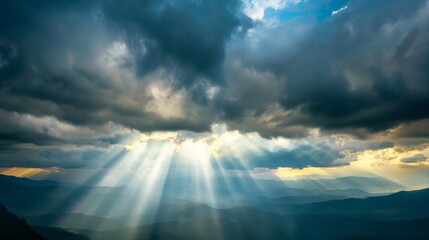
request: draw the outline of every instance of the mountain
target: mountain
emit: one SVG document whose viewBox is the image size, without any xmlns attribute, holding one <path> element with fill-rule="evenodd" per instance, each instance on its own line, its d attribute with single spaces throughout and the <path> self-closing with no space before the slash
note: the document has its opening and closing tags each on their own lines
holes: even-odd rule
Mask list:
<svg viewBox="0 0 429 240">
<path fill-rule="evenodd" d="M 353 199 L 337 200 L 322 202 L 292 206 L 284 204 L 285 205 L 280 205 L 276 208 L 271 208 L 270 211 L 277 212 L 281 212 L 291 214 L 304 214 L 308 213 L 315 214 L 332 214 L 348 216 L 367 215 L 377 219 L 396 220 L 402 220 L 429 217 L 429 205 L 427 204 L 429 200 L 429 189 L 421 189 L 423 190 L 408 191 L 404 191 L 385 196 L 371 197 L 364 199 Z"/>
<path fill-rule="evenodd" d="M 76 184 L 64 182 L 60 182 L 48 180 L 35 180 L 27 178 L 23 178 L 5 175 L 0 175 L 0 186 L 12 186 L 10 185 L 17 186 L 28 186 L 26 187 L 33 186 L 38 187 L 57 186 L 77 186 Z"/>
<path fill-rule="evenodd" d="M 38 226 L 49 227 L 53 227 L 67 229 L 80 229 L 103 230 L 108 230 L 117 229 L 125 227 L 125 223 L 118 219 L 87 215 L 83 214 L 75 213 L 58 213 L 54 214 L 48 214 L 33 216 L 21 216 L 25 219 L 32 225 Z"/>
<path fill-rule="evenodd" d="M 271 240 L 289 239 L 286 235 L 280 231 L 264 223 L 256 221 L 242 221 L 238 222 L 234 221 L 204 220 L 200 220 L 198 221 L 187 221 L 160 223 L 141 226 L 140 227 L 128 228 L 116 231 L 102 232 L 95 233 L 91 235 L 91 239 L 96 240 L 123 239 L 123 240 L 140 239 L 151 239 L 155 240 L 170 239 L 208 239 L 232 239 L 237 240 L 260 239 L 273 239 Z"/>
<path fill-rule="evenodd" d="M 26 221 L 19 218 L 15 215 L 7 210 L 6 207 L 0 204 L 0 239 L 16 240 L 25 239 L 43 240 L 46 239 L 36 232 L 30 227 Z"/>
<path fill-rule="evenodd" d="M 232 221 L 241 220 L 270 219 L 276 219 L 282 216 L 275 213 L 266 212 L 252 207 L 245 206 L 241 206 L 232 208 L 222 209 L 217 209 L 203 204 L 195 203 L 188 203 L 168 212 L 167 215 L 169 220 L 186 220 L 207 219 L 211 219 L 234 220 Z"/>
<path fill-rule="evenodd" d="M 342 196 L 322 195 L 306 195 L 296 196 L 292 195 L 276 198 L 261 196 L 253 200 L 260 205 L 248 206 L 240 206 L 218 209 L 202 203 L 170 204 L 169 198 L 157 208 L 149 208 L 149 213 L 142 212 L 140 226 L 131 227 L 119 219 L 64 212 L 63 209 L 70 209 L 82 200 L 86 199 L 85 207 L 92 208 L 101 213 L 107 212 L 122 199 L 129 197 L 128 193 L 119 188 L 77 187 L 73 186 L 30 186 L 20 185 L 12 183 L 5 184 L 0 195 L 0 199 L 6 199 L 16 207 L 26 210 L 33 208 L 38 211 L 53 210 L 49 213 L 29 216 L 25 217 L 33 224 L 35 229 L 49 239 L 97 240 L 110 239 L 239 239 L 317 239 L 323 240 L 334 239 L 429 239 L 429 207 L 427 203 L 429 199 L 429 189 L 399 192 L 389 195 L 357 199 L 349 198 L 344 200 Z M 349 192 L 346 194 L 366 194 L 358 190 L 344 189 L 337 193 Z M 118 206 L 132 212 L 137 203 Z M 293 193 L 305 193 L 309 190 L 297 190 Z M 326 198 L 324 202 L 313 202 Z M 333 195 L 337 190 L 329 190 Z M 147 216 L 153 217 L 150 223 Z M 6 230 L 15 229 L 9 226 Z M 121 220 L 127 219 L 126 214 Z M 336 197 L 341 199 L 329 200 Z"/>
<path fill-rule="evenodd" d="M 340 218 L 358 218 L 363 219 L 367 218 L 377 220 L 409 220 L 429 217 L 429 189 L 411 191 L 404 191 L 385 196 L 370 197 L 365 199 L 353 199 L 333 200 L 329 201 L 305 204 L 291 204 L 288 202 L 281 202 L 277 204 L 263 205 L 257 207 L 249 207 L 243 206 L 224 209 L 216 209 L 203 204 L 193 203 L 189 203 L 168 212 L 169 220 L 198 219 L 223 219 L 232 220 L 255 219 L 266 219 L 270 218 L 275 219 L 301 215 L 326 216 L 334 216 Z"/>
<path fill-rule="evenodd" d="M 335 239 L 413 239 L 418 240 L 429 239 L 429 213 L 427 203 L 429 199 L 429 189 L 401 192 L 385 196 L 373 197 L 365 199 L 347 199 L 299 205 L 288 205 L 288 214 L 281 214 L 274 212 L 267 212 L 251 207 L 237 207 L 226 209 L 216 209 L 203 204 L 189 203 L 168 212 L 170 222 L 152 224 L 102 233 L 96 233 L 92 235 L 93 239 L 109 239 L 108 236 L 126 236 L 121 239 L 145 238 L 162 239 L 292 239 L 318 239 L 322 240 Z"/>
<path fill-rule="evenodd" d="M 140 227 L 123 229 L 107 233 L 93 234 L 94 239 L 109 239 L 108 236 L 127 236 L 122 239 L 145 238 L 153 237 L 155 239 L 231 239 L 235 240 L 244 239 L 289 239 L 304 240 L 317 239 L 321 240 L 340 239 L 375 239 L 418 240 L 429 239 L 429 207 L 427 203 L 429 199 L 429 189 L 401 192 L 386 196 L 372 197 L 365 199 L 347 199 L 299 205 L 288 205 L 289 214 L 281 214 L 274 212 L 267 212 L 251 207 L 237 207 L 226 209 L 216 209 L 203 204 L 189 203 L 170 211 L 170 222 L 145 225 Z"/>
<path fill-rule="evenodd" d="M 269 198 L 277 198 L 293 196 L 318 196 L 322 195 L 348 198 L 353 197 L 360 198 L 372 195 L 360 188 L 367 184 L 373 184 L 379 186 L 378 190 L 381 192 L 390 192 L 386 186 L 390 186 L 393 189 L 401 186 L 388 180 L 377 178 L 364 178 L 356 177 L 332 179 L 321 179 L 322 185 L 316 180 L 309 179 L 297 180 L 286 180 L 288 181 L 277 180 L 255 179 L 251 177 L 242 176 L 238 177 L 230 176 L 217 176 L 210 181 L 214 183 L 211 190 L 216 197 L 217 203 L 226 207 L 244 203 L 247 201 L 262 197 Z M 177 197 L 186 200 L 196 202 L 204 202 L 204 196 L 196 196 L 191 192 L 183 190 L 197 188 L 197 185 L 191 179 L 183 178 L 171 178 L 167 179 L 163 192 L 164 195 Z M 361 180 L 363 182 L 358 185 Z"/>
<path fill-rule="evenodd" d="M 362 239 L 383 240 L 387 239 L 402 240 L 421 240 L 428 239 L 429 235 L 429 231 L 427 227 L 429 224 L 429 218 L 403 221 L 379 221 L 368 219 L 362 219 L 346 218 L 331 216 L 303 215 L 290 218 L 283 218 L 283 220 L 273 219 L 260 219 L 236 221 L 220 220 L 190 220 L 159 223 L 130 228 L 126 228 L 114 231 L 96 232 L 86 232 L 91 239 L 96 240 L 123 239 L 123 240 L 140 239 L 210 239 L 228 240 L 271 239 L 308 240 L 316 239 L 321 240 L 344 239 Z"/>
<path fill-rule="evenodd" d="M 41 215 L 49 213 L 63 213 L 72 212 L 77 204 L 84 199 L 103 199 L 103 205 L 99 207 L 99 211 L 96 215 L 102 215 L 105 211 L 104 205 L 111 206 L 118 197 L 123 196 L 123 189 L 119 188 L 103 187 L 92 187 L 75 185 L 63 184 L 59 182 L 51 181 L 37 181 L 29 179 L 0 175 L 0 186 L 3 191 L 0 191 L 0 201 L 7 205 L 9 209 L 21 216 L 28 216 Z M 87 212 L 88 209 L 84 208 L 79 212 Z"/>
<path fill-rule="evenodd" d="M 127 201 L 134 198 L 136 189 L 129 189 L 122 187 L 98 187 L 71 185 L 53 181 L 35 181 L 30 179 L 5 176 L 0 175 L 0 185 L 3 190 L 0 194 L 0 202 L 4 203 L 14 212 L 21 216 L 34 216 L 50 214 L 81 213 L 97 216 L 106 216 L 110 218 L 120 218 L 125 221 L 134 210 L 133 204 L 129 204 L 119 207 L 111 208 L 122 201 Z M 272 189 L 267 191 L 282 197 L 278 198 L 268 197 L 259 192 L 253 192 L 236 179 L 231 184 L 237 188 L 242 187 L 243 191 L 226 193 L 221 191 L 219 187 L 216 197 L 217 202 L 214 206 L 224 208 L 243 205 L 252 206 L 263 206 L 282 203 L 299 204 L 317 202 L 350 197 L 365 197 L 369 194 L 357 189 L 334 190 L 312 190 L 285 188 L 280 181 L 263 181 L 268 185 L 272 184 Z M 139 222 L 133 224 L 148 224 L 153 218 L 149 215 L 158 215 L 156 208 L 151 206 L 157 206 L 161 209 L 173 209 L 186 202 L 205 202 L 199 199 L 193 199 L 192 195 L 183 197 L 179 194 L 173 194 L 181 191 L 181 181 L 177 181 L 176 185 L 172 184 L 165 188 L 161 196 L 151 198 L 146 203 L 147 209 Z M 97 201 L 97 206 L 92 206 L 93 201 Z M 39 224 L 37 220 L 31 219 L 35 224 Z M 48 225 L 56 227 L 65 227 L 67 226 Z M 162 198 L 162 202 L 155 200 Z M 112 226 L 117 224 L 106 224 Z"/>
<path fill-rule="evenodd" d="M 377 177 L 341 177 L 343 178 L 325 179 L 308 179 L 290 180 L 284 181 L 284 185 L 290 188 L 307 189 L 313 190 L 317 192 L 324 191 L 335 190 L 358 189 L 365 192 L 374 193 L 388 193 L 400 191 L 405 187 L 391 180 L 385 178 Z M 357 197 L 355 196 L 347 196 L 350 197 Z"/>
<path fill-rule="evenodd" d="M 341 200 L 351 198 L 366 198 L 372 196 L 368 193 L 357 189 L 346 189 L 344 190 L 329 190 L 321 192 L 313 192 L 312 194 L 296 195 L 289 195 L 282 197 L 277 198 L 259 197 L 250 198 L 242 200 L 240 205 L 246 205 L 255 207 L 263 209 L 270 205 L 283 204 L 288 204 L 295 205 L 311 203 L 322 202 L 333 200 Z"/>
<path fill-rule="evenodd" d="M 59 228 L 45 227 L 37 226 L 33 226 L 34 229 L 38 232 L 44 236 L 49 240 L 89 240 L 91 239 L 81 234 L 72 233 L 72 232 Z"/>
<path fill-rule="evenodd" d="M 98 216 L 107 216 L 111 218 L 123 217 L 126 221 L 128 217 L 135 209 L 133 204 L 127 204 L 120 207 L 122 208 L 112 208 L 112 206 L 135 197 L 135 191 L 131 191 L 123 187 L 97 187 L 73 185 L 68 185 L 64 186 L 54 181 L 36 181 L 29 179 L 6 176 L 0 175 L 0 201 L 7 205 L 9 209 L 20 216 L 33 216 L 49 214 L 82 213 Z M 161 197 L 163 206 L 167 206 L 172 205 L 174 208 L 178 203 L 182 205 L 183 201 L 165 197 Z M 148 210 L 152 210 L 151 205 L 159 205 L 158 197 L 150 198 L 146 203 L 148 206 Z"/>
</svg>

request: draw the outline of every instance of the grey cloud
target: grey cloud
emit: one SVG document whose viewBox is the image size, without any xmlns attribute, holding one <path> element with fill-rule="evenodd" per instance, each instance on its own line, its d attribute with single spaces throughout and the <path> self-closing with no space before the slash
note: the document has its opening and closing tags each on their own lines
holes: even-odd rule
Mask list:
<svg viewBox="0 0 429 240">
<path fill-rule="evenodd" d="M 402 1 L 349 1 L 347 10 L 341 14 L 335 15 L 319 22 L 298 18 L 277 27 L 261 31 L 260 35 L 254 33 L 257 40 L 241 40 L 232 49 L 231 58 L 239 59 L 246 67 L 255 69 L 261 72 L 271 72 L 286 79 L 282 97 L 277 100 L 286 111 L 295 111 L 299 113 L 284 120 L 284 125 L 289 126 L 300 125 L 306 127 L 321 128 L 325 131 L 364 129 L 367 133 L 383 131 L 399 124 L 429 117 L 427 109 L 429 101 L 428 97 L 429 87 L 427 83 L 429 57 L 428 46 L 429 40 L 427 18 L 427 1 L 411 1 L 406 7 Z M 248 113 L 244 110 L 243 115 Z"/>
<path fill-rule="evenodd" d="M 37 117 L 27 114 L 19 114 L 15 112 L 7 112 L 0 109 L 0 151 L 7 152 L 13 150 L 19 151 L 20 149 L 31 148 L 36 150 L 40 149 L 49 148 L 55 149 L 66 148 L 73 146 L 77 147 L 82 146 L 90 146 L 98 148 L 105 148 L 111 145 L 118 144 L 132 136 L 132 132 L 129 130 L 111 123 L 90 128 L 77 126 L 62 122 L 53 117 Z"/>
<path fill-rule="evenodd" d="M 116 143 L 123 136 L 102 127 L 111 122 L 141 131 L 170 130 L 209 131 L 212 122 L 226 122 L 231 130 L 238 129 L 244 132 L 256 132 L 265 137 L 281 136 L 298 137 L 309 136 L 314 129 L 321 128 L 321 134 L 349 132 L 363 137 L 374 132 L 381 132 L 396 127 L 400 129 L 391 136 L 404 137 L 427 136 L 426 126 L 429 115 L 429 84 L 427 80 L 429 65 L 429 41 L 427 16 L 421 13 L 428 1 L 413 1 L 406 4 L 402 1 L 349 1 L 347 11 L 322 20 L 297 17 L 275 27 L 268 27 L 262 23 L 257 25 L 244 15 L 239 0 L 175 1 L 112 1 L 31 1 L 17 0 L 5 2 L 0 10 L 0 123 L 1 149 L 6 150 L 24 143 L 43 146 L 68 144 L 103 146 Z M 303 146 L 296 151 L 265 152 L 260 159 L 250 156 L 250 166 L 261 167 L 289 166 L 293 167 L 342 165 L 347 163 L 336 160 L 344 158 L 341 150 L 315 145 L 313 150 L 310 146 Z M 87 127 L 97 132 L 96 137 L 83 136 L 66 139 L 39 129 L 20 125 L 20 116 L 26 114 L 40 119 L 48 116 L 62 123 L 82 128 Z M 157 99 L 150 91 L 152 84 L 161 82 L 172 88 L 171 94 L 180 93 L 181 116 L 164 117 L 146 105 Z M 178 99 L 166 97 L 160 105 L 155 105 L 155 110 L 163 110 Z M 376 149 L 391 146 L 390 141 L 376 145 L 356 145 L 363 148 Z M 216 93 L 209 98 L 207 92 L 210 87 L 217 87 Z M 163 87 L 159 92 L 168 95 L 168 90 Z M 115 51 L 126 51 L 115 57 Z M 119 49 L 111 49 L 118 43 Z"/>
<path fill-rule="evenodd" d="M 61 150 L 57 149 L 37 150 L 20 149 L 12 152 L 8 152 L 0 151 L 0 167 L 15 167 L 38 168 L 48 168 L 52 167 L 71 168 L 87 168 L 100 167 L 107 160 L 100 157 L 101 156 L 105 156 L 101 150 Z"/>
<path fill-rule="evenodd" d="M 403 59 L 412 46 L 415 42 L 418 36 L 419 32 L 419 30 L 417 29 L 412 29 L 403 40 L 399 46 L 397 48 L 394 55 L 395 60 L 399 60 Z"/>
<path fill-rule="evenodd" d="M 252 170 L 256 168 L 265 168 L 274 169 L 283 167 L 296 168 L 303 168 L 311 166 L 316 167 L 331 167 L 347 165 L 356 159 L 352 153 L 357 151 L 348 145 L 342 146 L 335 137 L 321 137 L 319 138 L 304 138 L 290 142 L 291 147 L 274 148 L 258 147 L 255 149 L 251 148 L 247 149 L 243 154 L 235 155 L 229 155 L 213 161 L 215 166 L 227 169 L 242 169 Z M 236 146 L 230 146 L 225 150 L 238 151 L 233 149 Z M 378 143 L 372 143 L 375 145 Z"/>
<path fill-rule="evenodd" d="M 118 32 L 124 33 L 124 37 L 137 59 L 138 68 L 140 75 L 164 65 L 176 69 L 180 74 L 184 74 L 179 84 L 191 85 L 200 75 L 212 81 L 222 81 L 222 64 L 225 52 L 224 46 L 234 32 L 244 31 L 251 26 L 251 20 L 240 12 L 241 2 L 237 0 L 230 0 L 182 1 L 171 1 L 167 0 L 157 1 L 136 1 L 132 0 L 124 4 L 120 1 L 110 1 L 103 5 L 103 13 L 108 23 L 116 27 Z"/>
<path fill-rule="evenodd" d="M 389 137 L 396 138 L 410 138 L 408 139 L 417 138 L 422 138 L 417 141 L 424 141 L 428 139 L 429 137 L 429 128 L 427 127 L 429 124 L 429 119 L 421 119 L 423 120 L 414 121 L 406 123 L 404 123 L 395 128 L 391 131 L 388 133 Z"/>
<path fill-rule="evenodd" d="M 209 130 L 210 123 L 207 119 L 214 115 L 204 110 L 194 118 L 166 118 L 149 111 L 144 106 L 153 99 L 148 92 L 148 84 L 159 79 L 151 79 L 152 71 L 142 76 L 137 76 L 134 71 L 140 71 L 140 58 L 136 53 L 132 38 L 134 26 L 139 29 L 139 39 L 148 39 L 152 42 L 156 42 L 157 48 L 150 50 L 151 54 L 167 55 L 181 66 L 183 61 L 190 68 L 197 67 L 195 59 L 186 59 L 189 54 L 202 54 L 206 61 L 207 69 L 220 64 L 222 60 L 223 45 L 240 24 L 244 17 L 237 12 L 239 5 L 237 1 L 229 1 L 225 5 L 214 1 L 197 4 L 188 0 L 182 4 L 165 1 L 147 1 L 143 3 L 130 0 L 126 5 L 121 1 L 72 1 L 57 1 L 51 4 L 44 1 L 20 1 L 9 1 L 1 10 L 0 25 L 0 108 L 10 112 L 27 113 L 38 117 L 52 116 L 61 121 L 95 128 L 110 121 L 142 131 L 185 129 L 195 131 Z M 102 59 L 113 43 L 125 41 L 133 56 L 125 59 Z M 122 6 L 122 13 L 131 18 L 133 12 L 139 16 L 139 11 L 154 13 L 146 23 L 137 20 L 126 29 L 118 12 L 112 12 Z M 172 76 L 155 76 L 172 84 L 190 79 L 174 71 L 174 67 L 162 61 L 156 63 L 152 59 L 148 59 L 159 68 L 168 68 Z M 198 7 L 206 10 L 210 7 L 220 8 L 212 17 L 192 7 Z M 198 111 L 190 100 L 184 99 L 185 111 L 190 112 Z M 214 48 L 207 53 L 199 51 L 207 45 Z M 174 27 L 167 29 L 172 18 L 168 14 L 175 16 Z M 208 20 L 204 24 L 195 18 L 204 19 L 206 15 Z M 184 29 L 187 23 L 196 29 Z M 109 61 L 115 61 L 116 67 L 109 66 Z M 188 46 L 188 52 L 181 52 L 184 46 Z M 121 26 L 121 33 L 113 26 Z M 206 28 L 201 25 L 210 24 L 211 28 Z M 210 34 L 209 29 L 217 34 Z M 134 20 L 129 18 L 126 23 Z M 124 5 L 133 7 L 127 9 Z"/>
<path fill-rule="evenodd" d="M 402 157 L 401 162 L 406 163 L 413 163 L 422 162 L 426 160 L 428 158 L 423 154 L 416 154 L 414 155 L 409 157 L 403 158 Z"/>
<path fill-rule="evenodd" d="M 292 149 L 288 149 L 275 151 L 263 150 L 262 153 L 257 154 L 249 154 L 241 159 L 237 159 L 232 157 L 226 157 L 223 159 L 218 160 L 218 165 L 226 169 L 248 169 L 252 170 L 256 168 L 267 168 L 274 169 L 282 167 L 299 168 L 304 168 L 309 166 L 318 167 L 332 167 L 336 166 L 347 165 L 348 161 L 343 162 L 342 160 L 345 156 L 340 149 L 335 149 L 331 146 L 327 145 L 308 145 L 304 144 Z"/>
<path fill-rule="evenodd" d="M 259 72 L 251 68 L 246 68 L 237 63 L 231 62 L 226 62 L 226 77 L 228 80 L 228 87 L 223 89 L 216 97 L 215 107 L 216 107 L 223 119 L 233 121 L 241 122 L 244 114 L 251 115 L 260 115 L 267 109 L 268 105 L 282 97 L 282 90 L 284 86 L 284 80 L 276 77 L 275 75 L 269 72 Z"/>
<path fill-rule="evenodd" d="M 262 147 L 250 148 L 246 148 L 247 144 L 245 143 L 239 149 L 233 149 L 237 146 L 225 146 L 225 150 L 233 152 L 245 149 L 244 154 L 232 155 L 228 155 L 214 161 L 214 167 L 221 167 L 226 169 L 251 170 L 258 168 L 262 168 L 275 169 L 283 167 L 302 169 L 308 167 L 333 167 L 349 165 L 353 161 L 357 160 L 357 154 L 362 151 L 369 150 L 375 150 L 391 148 L 395 145 L 391 142 L 381 141 L 364 141 L 342 135 L 326 137 L 309 137 L 292 140 L 289 147 L 276 148 Z M 245 142 L 245 140 L 240 141 Z"/>
</svg>

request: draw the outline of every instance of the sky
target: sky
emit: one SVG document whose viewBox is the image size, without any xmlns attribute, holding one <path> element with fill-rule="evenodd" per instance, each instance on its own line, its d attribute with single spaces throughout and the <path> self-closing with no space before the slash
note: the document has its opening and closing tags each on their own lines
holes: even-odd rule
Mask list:
<svg viewBox="0 0 429 240">
<path fill-rule="evenodd" d="M 208 186 L 213 179 L 206 176 L 250 176 L 256 179 L 292 180 L 349 177 L 382 177 L 400 184 L 406 189 L 429 187 L 429 15 L 429 0 L 186 0 L 181 1 L 161 0 L 103 0 L 87 1 L 5 0 L 0 8 L 0 173 L 15 176 L 79 182 L 100 174 L 98 185 L 126 184 L 130 177 L 135 181 L 144 181 L 139 177 L 145 174 L 145 182 L 156 182 L 171 176 L 194 176 Z"/>
</svg>

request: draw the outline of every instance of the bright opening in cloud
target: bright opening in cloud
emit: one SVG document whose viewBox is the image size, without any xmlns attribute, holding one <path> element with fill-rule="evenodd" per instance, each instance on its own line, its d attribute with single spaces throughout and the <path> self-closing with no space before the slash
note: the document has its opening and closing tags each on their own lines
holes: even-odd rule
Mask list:
<svg viewBox="0 0 429 240">
<path fill-rule="evenodd" d="M 244 0 L 245 12 L 249 17 L 255 20 L 261 20 L 264 18 L 265 10 L 269 8 L 271 8 L 275 10 L 279 10 L 283 9 L 289 5 L 301 3 L 301 0 Z"/>
</svg>

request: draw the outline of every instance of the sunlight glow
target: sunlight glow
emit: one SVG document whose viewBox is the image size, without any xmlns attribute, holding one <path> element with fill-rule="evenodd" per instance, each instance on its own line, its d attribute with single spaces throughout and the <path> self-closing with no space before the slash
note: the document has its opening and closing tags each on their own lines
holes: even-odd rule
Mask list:
<svg viewBox="0 0 429 240">
<path fill-rule="evenodd" d="M 43 173 L 49 174 L 49 170 L 44 169 L 40 168 L 22 168 L 14 167 L 12 168 L 0 168 L 0 174 L 5 175 L 19 177 L 25 177 L 30 178 L 34 176 Z"/>
</svg>

